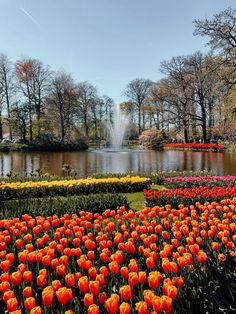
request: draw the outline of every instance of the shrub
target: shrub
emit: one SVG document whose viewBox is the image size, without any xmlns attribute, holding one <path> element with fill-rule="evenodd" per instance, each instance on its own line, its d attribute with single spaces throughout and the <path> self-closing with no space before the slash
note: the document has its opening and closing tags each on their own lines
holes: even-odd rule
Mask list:
<svg viewBox="0 0 236 314">
<path fill-rule="evenodd" d="M 65 214 L 79 213 L 81 211 L 99 212 L 103 211 L 107 209 L 115 209 L 123 205 L 126 208 L 130 208 L 126 197 L 120 194 L 109 194 L 95 194 L 88 195 L 61 197 L 35 198 L 14 200 L 0 201 L 0 219 L 10 217 L 19 216 L 25 213 L 27 213 L 34 216 L 43 215 L 47 216 L 52 215 L 56 215 L 61 216 Z"/>
<path fill-rule="evenodd" d="M 164 143 L 166 139 L 166 135 L 164 130 L 158 130 L 154 128 L 150 128 L 142 132 L 142 133 L 139 138 L 140 144 L 142 144 L 146 148 L 155 150 L 162 149 Z"/>
</svg>

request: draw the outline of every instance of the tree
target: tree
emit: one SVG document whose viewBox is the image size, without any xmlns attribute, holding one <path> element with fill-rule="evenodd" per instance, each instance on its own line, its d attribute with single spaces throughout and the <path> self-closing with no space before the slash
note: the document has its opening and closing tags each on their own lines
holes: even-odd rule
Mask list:
<svg viewBox="0 0 236 314">
<path fill-rule="evenodd" d="M 3 119 L 2 115 L 3 107 L 3 98 L 2 87 L 0 84 L 0 141 L 2 141 L 3 137 Z"/>
<path fill-rule="evenodd" d="M 77 112 L 78 116 L 81 116 L 83 122 L 83 126 L 85 131 L 85 136 L 88 137 L 89 133 L 89 125 L 91 114 L 91 109 L 93 115 L 96 121 L 96 108 L 97 90 L 93 85 L 88 82 L 85 81 L 85 82 L 78 83 L 76 87 L 77 97 L 77 108 L 78 108 Z"/>
<path fill-rule="evenodd" d="M 48 92 L 50 75 L 51 75 L 49 68 L 44 66 L 42 62 L 36 59 L 27 58 L 27 59 L 18 60 L 15 65 L 16 77 L 17 75 L 19 89 L 23 95 L 27 100 L 26 104 L 29 112 L 29 117 L 30 141 L 34 140 L 33 139 L 33 121 L 34 115 L 36 115 L 37 125 L 37 139 L 40 140 L 40 121 L 43 107 L 43 103 Z"/>
<path fill-rule="evenodd" d="M 0 82 L 1 88 L 0 97 L 2 97 L 2 103 L 1 101 L 2 106 L 5 103 L 7 111 L 7 117 L 9 132 L 9 137 L 11 141 L 12 139 L 12 116 L 11 109 L 12 111 L 11 100 L 14 91 L 13 72 L 12 64 L 8 57 L 4 54 L 0 54 Z"/>
<path fill-rule="evenodd" d="M 69 136 L 69 131 L 71 130 L 75 113 L 76 103 L 77 99 L 76 88 L 74 81 L 71 75 L 61 71 L 54 74 L 51 84 L 51 91 L 47 99 L 48 106 L 53 113 L 52 117 L 56 123 L 60 125 L 59 129 L 60 139 L 61 143 L 64 143 L 66 138 Z"/>
<path fill-rule="evenodd" d="M 186 143 L 190 142 L 189 141 L 189 123 L 190 119 L 189 114 L 192 100 L 191 99 L 191 91 L 189 87 L 189 74 L 187 71 L 187 58 L 183 56 L 174 57 L 169 61 L 163 61 L 161 64 L 161 69 L 162 73 L 166 74 L 167 78 L 162 81 L 161 85 L 162 91 L 161 89 L 162 96 L 167 103 L 169 104 L 169 108 L 165 109 L 174 116 L 179 125 L 178 126 L 179 129 L 183 128 L 184 138 Z"/>
<path fill-rule="evenodd" d="M 210 138 L 207 134 L 207 128 L 211 129 L 213 126 L 213 110 L 216 106 L 221 95 L 220 82 L 216 74 L 217 64 L 215 64 L 214 59 L 211 55 L 205 56 L 200 52 L 196 52 L 196 53 L 190 56 L 187 63 L 188 67 L 189 75 L 189 85 L 192 91 L 193 98 L 196 108 L 195 119 L 199 121 L 201 125 L 203 136 L 203 141 L 208 142 Z"/>
<path fill-rule="evenodd" d="M 204 20 L 194 20 L 195 28 L 194 34 L 202 36 L 208 36 L 209 40 L 208 44 L 213 51 L 219 51 L 221 56 L 218 70 L 220 73 L 229 90 L 235 86 L 236 82 L 236 18 L 236 9 L 229 8 L 213 16 L 211 20 L 206 19 Z"/>
<path fill-rule="evenodd" d="M 236 48 L 236 9 L 229 8 L 219 13 L 214 15 L 211 21 L 207 19 L 203 20 L 195 19 L 194 22 L 195 26 L 195 30 L 194 34 L 202 36 L 208 36 L 210 40 L 208 43 L 213 50 L 219 49 L 223 49 L 225 51 L 232 51 L 231 47 L 232 48 Z"/>
<path fill-rule="evenodd" d="M 26 141 L 27 126 L 29 121 L 29 117 L 27 107 L 24 103 L 16 102 L 12 107 L 12 119 L 14 123 L 13 125 L 13 129 L 20 135 L 21 140 L 23 140 L 24 144 L 27 140 Z"/>
<path fill-rule="evenodd" d="M 142 79 L 136 79 L 130 82 L 126 87 L 124 91 L 124 94 L 133 104 L 138 113 L 138 126 L 139 134 L 141 133 L 142 129 L 144 126 L 145 117 L 145 113 L 144 111 L 142 112 L 143 107 L 148 97 L 150 90 L 151 87 L 153 83 L 149 80 L 140 78 Z M 141 125 L 141 117 L 143 114 L 143 125 Z"/>
</svg>

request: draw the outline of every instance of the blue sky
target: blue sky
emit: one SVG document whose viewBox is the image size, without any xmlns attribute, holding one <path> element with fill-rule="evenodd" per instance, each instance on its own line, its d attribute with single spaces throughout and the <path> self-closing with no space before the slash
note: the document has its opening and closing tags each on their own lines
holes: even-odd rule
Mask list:
<svg viewBox="0 0 236 314">
<path fill-rule="evenodd" d="M 107 94 L 117 102 L 123 101 L 122 92 L 129 81 L 136 78 L 148 78 L 156 81 L 162 77 L 159 68 L 161 60 L 167 60 L 174 56 L 190 54 L 198 50 L 207 51 L 206 39 L 199 37 L 193 36 L 194 27 L 192 22 L 194 18 L 211 18 L 213 14 L 220 12 L 230 6 L 235 7 L 235 0 L 150 0 L 14 0 L 0 0 L 0 52 L 6 53 L 14 61 L 23 56 L 27 57 L 38 58 L 46 64 L 50 65 L 53 70 L 63 69 L 71 73 L 77 81 L 89 81 L 97 87 L 101 95 Z"/>
</svg>

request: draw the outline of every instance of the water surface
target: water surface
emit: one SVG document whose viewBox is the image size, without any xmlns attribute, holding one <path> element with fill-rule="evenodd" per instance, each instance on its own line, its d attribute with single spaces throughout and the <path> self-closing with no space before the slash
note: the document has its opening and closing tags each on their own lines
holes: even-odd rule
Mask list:
<svg viewBox="0 0 236 314">
<path fill-rule="evenodd" d="M 12 170 L 16 173 L 23 175 L 39 168 L 46 172 L 53 173 L 61 176 L 63 164 L 69 164 L 76 170 L 79 176 L 86 177 L 94 173 L 106 173 L 111 172 L 115 173 L 136 172 L 149 172 L 173 170 L 183 171 L 184 170 L 211 170 L 218 175 L 236 175 L 236 154 L 228 153 L 177 151 L 160 151 L 138 150 L 130 150 L 117 152 L 97 150 L 91 150 L 84 152 L 19 152 L 0 153 L 0 175 L 4 176 Z"/>
</svg>

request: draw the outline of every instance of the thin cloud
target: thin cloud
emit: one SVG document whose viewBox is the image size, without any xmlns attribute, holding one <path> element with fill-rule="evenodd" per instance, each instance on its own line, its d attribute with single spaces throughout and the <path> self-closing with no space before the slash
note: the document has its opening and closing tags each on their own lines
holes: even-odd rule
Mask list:
<svg viewBox="0 0 236 314">
<path fill-rule="evenodd" d="M 37 20 L 28 12 L 23 8 L 20 8 L 20 9 L 33 23 L 39 27 L 41 27 L 41 26 Z"/>
</svg>

